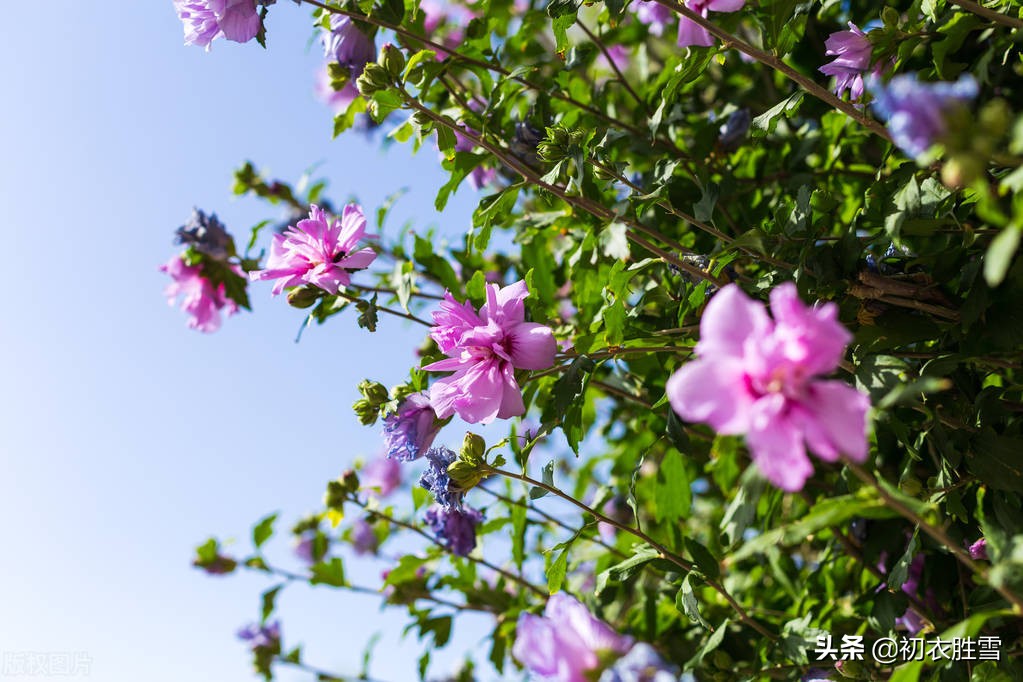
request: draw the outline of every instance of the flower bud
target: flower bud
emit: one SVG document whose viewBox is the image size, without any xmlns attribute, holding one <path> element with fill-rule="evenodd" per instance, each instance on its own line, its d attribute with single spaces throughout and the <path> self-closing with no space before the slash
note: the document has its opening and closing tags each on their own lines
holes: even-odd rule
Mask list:
<svg viewBox="0 0 1023 682">
<path fill-rule="evenodd" d="M 301 309 L 309 308 L 316 303 L 322 292 L 315 288 L 302 286 L 291 290 L 287 295 L 288 304 L 294 307 Z"/>
<path fill-rule="evenodd" d="M 359 384 L 358 389 L 364 397 L 378 407 L 389 400 L 389 393 L 387 387 L 378 382 L 365 379 Z"/>
<path fill-rule="evenodd" d="M 471 432 L 465 434 L 460 454 L 460 459 L 475 467 L 481 464 L 486 447 L 485 440 L 480 436 Z"/>
<path fill-rule="evenodd" d="M 389 43 L 385 43 L 381 49 L 378 63 L 384 67 L 389 75 L 394 79 L 398 79 L 401 75 L 405 67 L 406 62 L 405 57 L 401 50 Z"/>
<path fill-rule="evenodd" d="M 386 90 L 391 86 L 391 79 L 386 69 L 381 65 L 374 63 L 367 63 L 363 72 L 356 81 L 360 94 L 366 97 L 370 97 L 374 94 L 381 91 Z"/>
</svg>

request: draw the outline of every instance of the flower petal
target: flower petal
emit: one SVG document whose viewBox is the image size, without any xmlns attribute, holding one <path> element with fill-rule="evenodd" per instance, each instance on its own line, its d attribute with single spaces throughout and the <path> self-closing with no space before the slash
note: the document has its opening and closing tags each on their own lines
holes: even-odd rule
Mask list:
<svg viewBox="0 0 1023 682">
<path fill-rule="evenodd" d="M 868 453 L 867 426 L 867 413 L 870 407 L 870 401 L 867 395 L 840 381 L 815 381 L 808 386 L 808 397 L 802 406 L 809 417 L 804 428 L 807 444 L 816 455 L 828 461 L 835 461 L 842 452 L 855 462 L 865 462 Z"/>
<path fill-rule="evenodd" d="M 755 398 L 749 391 L 740 361 L 729 358 L 712 358 L 692 361 L 683 366 L 668 379 L 666 389 L 671 405 L 678 415 L 687 421 L 707 423 L 719 433 L 726 435 L 733 435 L 745 432 L 749 426 L 751 408 Z"/>
<path fill-rule="evenodd" d="M 748 338 L 760 339 L 772 331 L 772 325 L 763 304 L 750 298 L 736 284 L 729 284 L 720 290 L 707 305 L 700 322 L 700 340 L 697 346 L 697 352 L 701 357 L 720 356 L 742 357 L 744 344 Z"/>
<path fill-rule="evenodd" d="M 522 323 L 515 326 L 508 332 L 507 341 L 510 358 L 514 366 L 519 369 L 538 370 L 547 369 L 553 365 L 557 346 L 552 330 L 547 326 L 537 323 Z"/>
<path fill-rule="evenodd" d="M 708 31 L 698 24 L 685 16 L 681 16 L 679 23 L 677 42 L 678 47 L 701 46 L 713 46 L 716 42 Z"/>
<path fill-rule="evenodd" d="M 802 489 L 806 480 L 814 471 L 805 451 L 802 432 L 787 413 L 786 397 L 776 393 L 762 398 L 755 403 L 751 411 L 750 427 L 746 438 L 753 460 L 758 468 L 771 483 L 788 492 L 795 492 Z"/>
</svg>

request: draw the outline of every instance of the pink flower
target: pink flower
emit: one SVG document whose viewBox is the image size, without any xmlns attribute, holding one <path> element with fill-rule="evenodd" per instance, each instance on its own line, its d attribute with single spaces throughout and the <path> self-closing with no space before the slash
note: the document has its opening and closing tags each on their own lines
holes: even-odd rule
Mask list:
<svg viewBox="0 0 1023 682">
<path fill-rule="evenodd" d="M 527 613 L 520 614 L 512 655 L 531 671 L 553 682 L 585 682 L 596 678 L 589 672 L 601 668 L 601 655 L 616 654 L 615 658 L 626 653 L 634 643 L 631 637 L 620 635 L 607 623 L 594 617 L 583 604 L 561 591 L 549 597 L 543 617 Z"/>
<path fill-rule="evenodd" d="M 653 0 L 641 0 L 630 5 L 636 13 L 637 19 L 642 23 L 647 25 L 650 33 L 657 36 L 661 36 L 667 24 L 672 18 L 674 13 L 671 9 L 659 4 Z"/>
<path fill-rule="evenodd" d="M 173 306 L 179 296 L 183 296 L 181 309 L 192 316 L 187 326 L 209 334 L 219 329 L 221 322 L 220 310 L 226 310 L 227 316 L 238 312 L 238 304 L 226 296 L 224 282 L 214 287 L 212 282 L 201 274 L 202 265 L 188 266 L 179 255 L 158 268 L 169 275 L 174 281 L 166 287 L 164 294 L 168 297 L 168 303 Z"/>
<path fill-rule="evenodd" d="M 539 370 L 550 367 L 554 361 L 556 345 L 552 330 L 542 324 L 525 322 L 524 299 L 529 295 L 525 283 L 521 280 L 502 289 L 493 284 L 487 285 L 487 301 L 477 313 L 469 302 L 458 303 L 448 291 L 433 317 L 435 324 L 430 334 L 447 358 L 424 367 L 429 371 L 455 371 L 453 375 L 435 382 L 430 389 L 430 402 L 439 418 L 444 419 L 455 413 L 469 423 L 489 423 L 496 418 L 508 418 L 524 414 L 525 409 L 514 373 L 515 369 Z"/>
<path fill-rule="evenodd" d="M 698 46 L 711 46 L 715 44 L 715 39 L 707 30 L 688 17 L 681 15 L 679 25 L 677 43 L 679 47 Z M 734 12 L 743 8 L 745 0 L 685 0 L 684 5 L 692 11 L 698 13 L 706 19 L 710 10 L 717 12 Z"/>
<path fill-rule="evenodd" d="M 862 97 L 864 89 L 863 74 L 869 69 L 872 51 L 871 43 L 864 32 L 851 22 L 848 22 L 849 31 L 834 32 L 825 40 L 826 55 L 835 56 L 834 60 L 820 67 L 818 71 L 836 78 L 834 92 L 840 98 L 845 91 L 849 89 L 851 100 L 857 100 Z M 875 67 L 875 72 L 880 73 L 880 62 Z"/>
<path fill-rule="evenodd" d="M 401 464 L 396 460 L 385 457 L 378 457 L 366 464 L 362 472 L 362 487 L 371 491 L 371 494 L 382 498 L 387 496 L 401 485 Z"/>
<path fill-rule="evenodd" d="M 710 424 L 720 435 L 744 434 L 754 462 L 769 481 L 786 491 L 799 491 L 814 469 L 806 454 L 806 447 L 823 460 L 836 461 L 841 453 L 860 463 L 867 457 L 866 418 L 870 398 L 841 381 L 816 378 L 836 369 L 852 336 L 837 320 L 837 308 L 832 302 L 809 309 L 800 301 L 794 283 L 783 284 L 771 291 L 772 321 L 762 303 L 750 299 L 734 284 L 724 287 L 708 304 L 700 324 L 700 340 L 696 348 L 697 359 L 685 365 L 669 379 L 666 389 L 673 408 L 685 420 Z"/>
<path fill-rule="evenodd" d="M 355 204 L 349 204 L 344 209 L 341 219 L 331 218 L 316 205 L 311 206 L 309 218 L 301 221 L 281 234 L 274 235 L 271 252 L 264 270 L 250 272 L 252 281 L 276 279 L 272 293 L 277 296 L 284 288 L 308 284 L 337 295 L 340 287 L 350 285 L 349 272 L 367 268 L 377 256 L 371 248 L 354 249 L 365 232 L 366 222 L 361 208 Z"/>
</svg>

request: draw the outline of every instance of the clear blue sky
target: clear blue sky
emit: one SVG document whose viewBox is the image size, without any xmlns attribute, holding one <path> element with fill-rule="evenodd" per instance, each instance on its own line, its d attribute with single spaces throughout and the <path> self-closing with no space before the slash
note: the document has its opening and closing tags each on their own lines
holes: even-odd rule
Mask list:
<svg viewBox="0 0 1023 682">
<path fill-rule="evenodd" d="M 330 115 L 310 94 L 320 49 L 309 49 L 309 12 L 285 1 L 270 9 L 269 50 L 217 40 L 211 52 L 185 46 L 170 0 L 106 4 L 58 0 L 47 3 L 10 3 L 0 30 L 3 102 L 0 112 L 0 194 L 8 291 L 0 300 L 0 542 L 5 555 L 0 570 L 0 652 L 88 652 L 93 679 L 103 681 L 254 680 L 235 629 L 257 616 L 259 592 L 269 584 L 255 575 L 212 580 L 188 566 L 195 544 L 210 534 L 246 540 L 251 522 L 276 509 L 289 522 L 318 505 L 325 484 L 358 456 L 377 452 L 379 432 L 359 426 L 349 408 L 363 375 L 394 383 L 402 377 L 422 332 L 386 318 L 373 338 L 347 320 L 309 330 L 299 346 L 292 342 L 302 317 L 262 286 L 252 287 L 255 312 L 230 318 L 214 336 L 188 330 L 182 312 L 168 307 L 161 294 L 167 280 L 156 268 L 174 252 L 172 233 L 195 205 L 215 211 L 238 236 L 261 218 L 279 215 L 255 200 L 231 197 L 231 170 L 247 159 L 286 180 L 319 160 L 336 199 L 357 195 L 370 211 L 402 184 L 413 189 L 398 206 L 393 226 L 412 218 L 418 229 L 442 222 L 431 201 L 441 178 L 435 153 L 397 146 L 387 151 L 354 135 L 330 141 Z M 380 617 L 375 600 L 326 590 L 296 590 L 281 597 L 287 643 L 306 642 L 308 661 L 339 672 L 356 672 L 363 644 L 373 630 L 396 626 L 394 617 Z M 392 636 L 380 644 L 375 676 L 396 681 L 413 679 L 415 647 L 395 650 Z M 477 197 L 465 186 L 442 218 L 444 233 L 464 232 Z"/>
</svg>

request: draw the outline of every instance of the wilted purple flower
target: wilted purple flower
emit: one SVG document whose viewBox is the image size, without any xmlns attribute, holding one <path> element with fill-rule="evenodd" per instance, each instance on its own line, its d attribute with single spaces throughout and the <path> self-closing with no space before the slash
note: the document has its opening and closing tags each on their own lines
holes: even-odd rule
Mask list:
<svg viewBox="0 0 1023 682">
<path fill-rule="evenodd" d="M 253 623 L 240 630 L 236 633 L 238 638 L 249 643 L 249 647 L 254 651 L 262 650 L 275 653 L 279 653 L 281 649 L 281 641 L 280 626 L 278 620 L 267 624 L 261 625 Z"/>
<path fill-rule="evenodd" d="M 625 654 L 634 643 L 631 637 L 620 635 L 608 624 L 592 616 L 585 606 L 572 597 L 561 591 L 549 597 L 543 617 L 527 613 L 520 614 L 512 652 L 514 657 L 528 669 L 552 682 L 586 682 L 593 677 L 591 672 L 600 668 L 602 656 L 609 654 Z"/>
<path fill-rule="evenodd" d="M 521 280 L 503 288 L 491 284 L 486 287 L 487 301 L 477 313 L 468 301 L 459 304 L 448 291 L 433 317 L 435 324 L 430 335 L 448 358 L 423 367 L 429 371 L 455 371 L 453 375 L 435 382 L 430 389 L 430 401 L 439 418 L 446 418 L 457 412 L 460 417 L 470 423 L 488 423 L 497 418 L 508 418 L 524 414 L 525 410 L 519 386 L 514 375 L 515 369 L 545 369 L 553 365 L 556 347 L 552 329 L 541 324 L 525 322 L 524 299 L 529 295 L 525 283 Z"/>
<path fill-rule="evenodd" d="M 252 281 L 276 279 L 272 292 L 276 296 L 286 287 L 309 284 L 336 295 L 340 287 L 350 285 L 350 272 L 368 267 L 377 256 L 371 248 L 354 249 L 365 233 L 366 223 L 361 207 L 356 204 L 348 204 L 344 209 L 341 219 L 332 218 L 316 205 L 311 206 L 309 218 L 301 221 L 281 234 L 274 234 L 270 254 L 264 270 L 249 272 Z"/>
<path fill-rule="evenodd" d="M 218 260 L 223 260 L 227 258 L 232 247 L 233 240 L 215 214 L 206 215 L 202 210 L 195 208 L 187 223 L 176 230 L 176 243 L 188 245 L 198 251 Z"/>
<path fill-rule="evenodd" d="M 986 539 L 982 537 L 969 546 L 968 552 L 973 560 L 988 560 L 989 558 L 986 545 Z"/>
<path fill-rule="evenodd" d="M 398 461 L 385 457 L 377 457 L 366 464 L 361 473 L 360 479 L 363 488 L 370 490 L 371 494 L 386 497 L 401 485 L 401 466 Z"/>
<path fill-rule="evenodd" d="M 978 94 L 978 84 L 972 76 L 965 74 L 956 82 L 920 82 L 914 74 L 903 74 L 893 78 L 885 85 L 878 77 L 871 77 L 866 85 L 875 98 L 872 105 L 876 113 L 887 121 L 887 125 L 896 145 L 908 154 L 915 157 L 921 155 L 946 134 L 949 116 L 959 110 L 965 108 Z"/>
<path fill-rule="evenodd" d="M 424 393 L 417 393 L 409 396 L 400 404 L 397 411 L 383 418 L 384 434 L 388 457 L 404 461 L 412 461 L 423 455 L 430 447 L 440 429 L 433 409 L 430 404 L 428 396 Z"/>
<path fill-rule="evenodd" d="M 836 461 L 842 453 L 857 462 L 864 462 L 869 451 L 866 433 L 869 397 L 844 382 L 818 378 L 837 369 L 851 336 L 838 319 L 838 308 L 833 302 L 811 307 L 802 303 L 792 282 L 779 285 L 770 293 L 772 321 L 762 303 L 748 298 L 736 284 L 727 285 L 712 297 L 701 318 L 697 359 L 682 366 L 668 381 L 666 388 L 672 407 L 685 420 L 710 424 L 718 433 L 729 435 L 745 434 L 754 463 L 771 483 L 786 491 L 800 491 L 814 468 L 806 454 L 807 448 L 824 461 Z"/>
<path fill-rule="evenodd" d="M 849 89 L 851 100 L 858 100 L 862 97 L 864 89 L 863 74 L 869 70 L 871 65 L 872 45 L 864 32 L 853 23 L 848 22 L 849 30 L 833 32 L 825 42 L 826 50 L 825 54 L 836 57 L 833 61 L 820 67 L 818 71 L 836 78 L 834 92 L 840 98 L 845 91 Z M 875 73 L 881 70 L 875 65 Z"/>
<path fill-rule="evenodd" d="M 625 656 L 621 658 L 609 669 L 604 671 L 598 682 L 678 682 L 679 671 L 677 667 L 664 661 L 653 647 L 646 643 L 641 642 L 634 645 Z"/>
<path fill-rule="evenodd" d="M 470 507 L 446 508 L 437 504 L 431 506 L 426 513 L 424 519 L 431 529 L 452 553 L 459 556 L 468 556 L 476 546 L 476 527 L 484 520 L 481 512 Z"/>
<path fill-rule="evenodd" d="M 374 60 L 376 52 L 374 42 L 361 31 L 349 16 L 331 13 L 330 20 L 331 31 L 324 31 L 323 40 L 326 56 L 334 60 L 351 70 L 352 82 L 360 76 L 367 62 Z"/>
<path fill-rule="evenodd" d="M 672 19 L 673 13 L 669 8 L 664 6 L 653 0 L 640 0 L 631 5 L 634 9 L 638 20 L 642 23 L 647 25 L 650 33 L 657 36 L 662 35 L 666 26 Z"/>
<path fill-rule="evenodd" d="M 255 37 L 263 26 L 254 0 L 173 0 L 174 7 L 184 26 L 185 44 L 202 46 L 208 50 L 213 40 L 220 37 L 237 42 L 243 43 Z"/>
<path fill-rule="evenodd" d="M 751 122 L 751 115 L 749 109 L 741 108 L 731 113 L 725 123 L 720 126 L 718 141 L 722 148 L 727 149 L 732 149 L 745 137 L 748 132 Z"/>
<path fill-rule="evenodd" d="M 168 298 L 168 303 L 173 306 L 180 295 L 182 299 L 181 309 L 191 316 L 188 326 L 208 334 L 219 329 L 221 322 L 220 310 L 224 310 L 228 316 L 238 311 L 238 305 L 225 294 L 225 285 L 221 283 L 215 287 L 210 280 L 203 276 L 201 265 L 188 266 L 180 256 L 176 256 L 158 269 L 169 275 L 174 281 L 166 287 L 164 293 Z"/>
<path fill-rule="evenodd" d="M 698 46 L 711 46 L 715 44 L 715 39 L 707 30 L 686 16 L 680 16 L 677 43 L 679 47 Z M 705 19 L 708 15 L 708 11 L 723 12 L 734 12 L 743 8 L 745 0 L 684 0 L 685 6 L 692 11 L 698 13 Z"/>
<path fill-rule="evenodd" d="M 428 465 L 420 477 L 419 485 L 433 494 L 437 503 L 447 510 L 460 509 L 464 495 L 462 491 L 452 488 L 447 469 L 457 458 L 456 453 L 445 447 L 431 448 L 426 454 Z"/>
<path fill-rule="evenodd" d="M 351 543 L 354 551 L 359 555 L 376 554 L 379 544 L 379 542 L 372 525 L 363 519 L 358 519 L 352 527 L 351 536 Z"/>
</svg>

